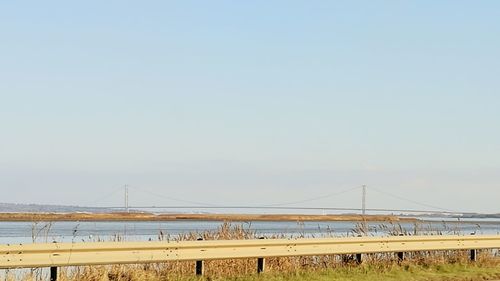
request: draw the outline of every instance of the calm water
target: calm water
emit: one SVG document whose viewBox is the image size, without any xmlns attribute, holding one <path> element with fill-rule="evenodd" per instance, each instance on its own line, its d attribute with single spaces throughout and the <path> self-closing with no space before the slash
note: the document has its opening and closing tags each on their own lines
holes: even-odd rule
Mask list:
<svg viewBox="0 0 500 281">
<path fill-rule="evenodd" d="M 38 242 L 50 242 L 54 241 L 63 242 L 70 242 L 93 241 L 97 239 L 109 240 L 116 236 L 120 236 L 127 240 L 134 241 L 157 240 L 160 232 L 173 238 L 178 235 L 192 232 L 215 231 L 221 226 L 222 222 L 192 221 L 177 221 L 173 222 L 60 222 L 35 224 L 31 222 L 0 222 L 0 244 L 25 243 L 32 242 L 34 232 Z M 245 228 L 253 230 L 259 235 L 285 234 L 290 237 L 304 236 L 308 237 L 356 235 L 353 231 L 356 227 L 357 222 L 307 222 L 303 223 L 291 222 L 234 222 L 233 225 L 241 225 Z M 417 227 L 420 232 L 440 231 L 444 234 L 452 234 L 456 233 L 467 234 L 474 232 L 478 234 L 500 234 L 500 220 L 489 220 L 457 221 L 444 223 L 440 220 L 435 218 L 431 221 L 418 223 Z M 368 229 L 371 235 L 383 235 L 398 226 L 386 223 L 368 223 Z M 400 223 L 403 229 L 413 232 L 415 228 L 415 223 Z"/>
</svg>

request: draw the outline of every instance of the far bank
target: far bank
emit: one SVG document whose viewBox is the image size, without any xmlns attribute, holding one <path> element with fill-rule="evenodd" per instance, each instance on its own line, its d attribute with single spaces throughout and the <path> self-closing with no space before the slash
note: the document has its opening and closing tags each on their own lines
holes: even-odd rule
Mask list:
<svg viewBox="0 0 500 281">
<path fill-rule="evenodd" d="M 191 220 L 196 221 L 304 221 L 342 221 L 361 222 L 365 221 L 374 222 L 415 222 L 419 219 L 386 215 L 357 215 L 353 214 L 339 215 L 308 215 L 286 214 L 158 214 L 142 212 L 117 212 L 115 213 L 0 213 L 0 221 L 8 222 L 21 221 L 187 221 Z"/>
</svg>

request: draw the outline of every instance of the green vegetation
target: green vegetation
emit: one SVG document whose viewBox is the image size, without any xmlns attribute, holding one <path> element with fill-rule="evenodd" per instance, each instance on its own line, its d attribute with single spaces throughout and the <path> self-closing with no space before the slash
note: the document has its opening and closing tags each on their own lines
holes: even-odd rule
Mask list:
<svg viewBox="0 0 500 281">
<path fill-rule="evenodd" d="M 323 281 L 331 280 L 346 281 L 389 281 L 393 280 L 418 281 L 432 281 L 437 280 L 458 281 L 487 280 L 500 279 L 500 266 L 477 266 L 458 264 L 452 265 L 416 266 L 411 265 L 390 267 L 392 268 L 362 267 L 344 268 L 332 270 L 327 270 L 306 272 L 302 272 L 291 274 L 265 274 L 261 276 L 256 276 L 226 279 L 218 279 L 220 280 L 257 281 L 257 280 L 280 281 L 296 281 L 300 280 Z"/>
<path fill-rule="evenodd" d="M 123 271 L 118 274 L 113 273 L 100 269 L 89 271 L 85 270 L 79 274 L 69 276 L 61 276 L 60 280 L 77 280 L 84 281 L 99 280 L 103 281 L 107 280 L 132 281 L 165 281 L 169 280 L 188 281 L 297 281 L 301 280 L 322 281 L 329 281 L 333 280 L 344 281 L 394 281 L 398 280 L 413 281 L 461 281 L 500 280 L 500 263 L 496 262 L 489 262 L 487 263 L 478 265 L 469 263 L 465 264 L 414 265 L 410 264 L 388 266 L 381 264 L 377 266 L 373 265 L 351 266 L 340 267 L 335 269 L 323 269 L 282 273 L 278 272 L 272 272 L 261 274 L 253 274 L 241 276 L 226 277 L 222 276 L 218 277 L 198 277 L 192 276 L 159 275 L 153 274 L 149 271 L 136 268 Z"/>
</svg>

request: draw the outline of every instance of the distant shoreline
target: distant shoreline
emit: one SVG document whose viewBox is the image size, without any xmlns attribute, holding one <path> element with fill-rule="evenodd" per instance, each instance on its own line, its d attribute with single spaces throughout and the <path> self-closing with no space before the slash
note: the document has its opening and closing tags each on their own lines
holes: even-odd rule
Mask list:
<svg viewBox="0 0 500 281">
<path fill-rule="evenodd" d="M 304 221 L 355 221 L 364 222 L 362 221 L 377 222 L 416 222 L 420 219 L 394 216 L 390 215 L 321 215 L 282 214 L 164 214 L 142 213 L 130 213 L 121 212 L 117 213 L 0 213 L 0 222 L 18 222 L 41 221 L 100 221 L 104 222 L 109 221 Z"/>
</svg>

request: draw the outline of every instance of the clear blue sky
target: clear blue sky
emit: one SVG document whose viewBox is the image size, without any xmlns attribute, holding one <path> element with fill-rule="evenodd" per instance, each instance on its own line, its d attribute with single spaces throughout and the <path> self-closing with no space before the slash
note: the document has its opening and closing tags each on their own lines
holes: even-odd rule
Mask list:
<svg viewBox="0 0 500 281">
<path fill-rule="evenodd" d="M 217 204 L 261 204 L 299 200 L 366 184 L 391 193 L 448 209 L 499 212 L 500 184 L 500 1 L 114 1 L 2 1 L 0 7 L 0 202 L 79 204 L 122 204 L 120 194 L 98 199 L 125 184 L 133 185 L 131 204 L 173 204 L 137 190 L 142 189 L 174 197 Z M 311 206 L 359 206 L 359 192 L 303 204 Z M 369 192 L 369 207 L 420 208 L 408 202 Z"/>
</svg>

